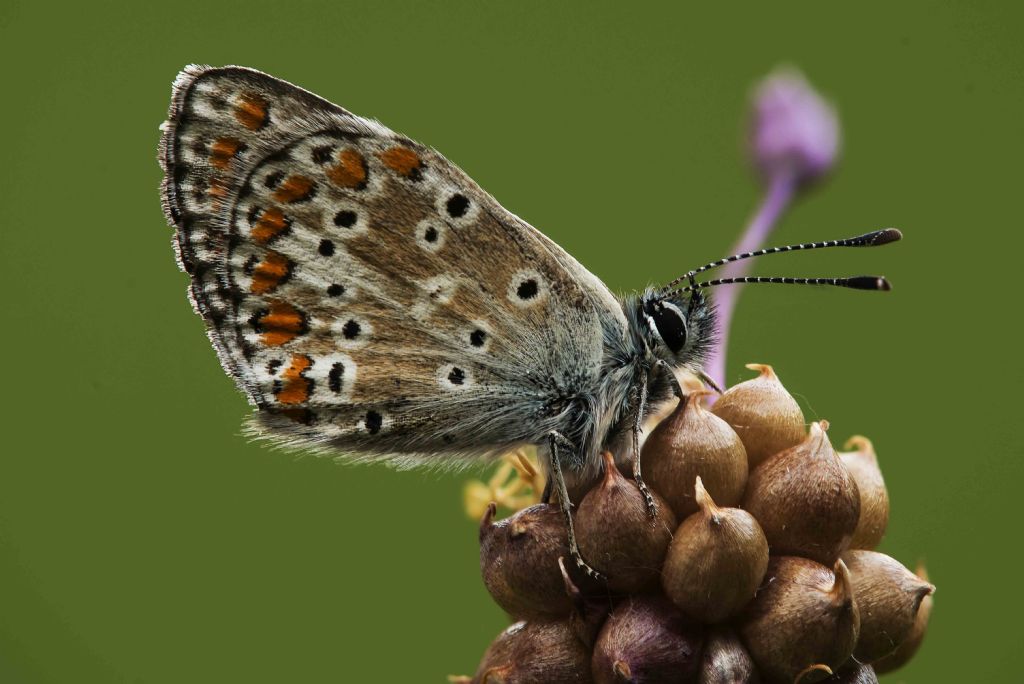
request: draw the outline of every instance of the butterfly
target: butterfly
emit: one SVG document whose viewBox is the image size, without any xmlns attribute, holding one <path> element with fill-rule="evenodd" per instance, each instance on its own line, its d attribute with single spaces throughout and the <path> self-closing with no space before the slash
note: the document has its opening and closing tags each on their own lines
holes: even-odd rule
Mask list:
<svg viewBox="0 0 1024 684">
<path fill-rule="evenodd" d="M 446 467 L 486 459 L 523 445 L 540 446 L 549 475 L 546 499 L 555 489 L 568 526 L 571 552 L 578 566 L 596 576 L 576 549 L 566 478 L 594 479 L 604 450 L 631 454 L 634 474 L 653 514 L 656 506 L 641 478 L 637 439 L 643 419 L 680 392 L 675 373 L 686 370 L 698 375 L 714 338 L 714 311 L 704 289 L 727 281 L 696 282 L 695 275 L 727 261 L 774 252 L 764 249 L 709 264 L 660 289 L 619 297 L 562 248 L 501 205 L 440 153 L 289 83 L 248 68 L 188 66 L 176 79 L 159 149 L 162 206 L 172 228 L 178 264 L 190 277 L 189 295 L 224 368 L 255 407 L 251 432 L 285 445 L 310 448 L 358 461 L 383 461 L 402 467 Z M 887 289 L 886 281 L 866 276 L 852 279 L 747 279 L 743 282 L 810 282 L 868 289 Z M 899 239 L 893 232 L 880 231 L 848 240 L 778 248 L 773 251 L 833 246 L 865 246 Z"/>
</svg>

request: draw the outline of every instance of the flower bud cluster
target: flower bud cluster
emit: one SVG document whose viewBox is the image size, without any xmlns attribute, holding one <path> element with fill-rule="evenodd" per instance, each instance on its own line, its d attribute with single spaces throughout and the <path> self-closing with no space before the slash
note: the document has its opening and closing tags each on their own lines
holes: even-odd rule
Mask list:
<svg viewBox="0 0 1024 684">
<path fill-rule="evenodd" d="M 711 683 L 877 682 L 877 675 L 907 663 L 922 640 L 931 608 L 932 585 L 890 557 L 875 551 L 888 523 L 889 500 L 870 440 L 851 437 L 848 453 L 837 453 L 828 438 L 825 420 L 806 427 L 802 412 L 769 365 L 750 365 L 760 376 L 732 387 L 709 410 L 702 402 L 705 392 L 693 391 L 647 436 L 641 455 L 643 473 L 659 509 L 651 518 L 639 488 L 606 456 L 604 478 L 585 494 L 575 511 L 575 529 L 582 556 L 608 580 L 603 583 L 575 573 L 570 558 L 567 532 L 557 504 L 536 504 L 498 521 L 493 504 L 486 509 L 480 529 L 480 558 L 484 584 L 494 599 L 517 622 L 500 634 L 487 650 L 474 676 L 457 681 L 492 684 L 559 682 L 674 682 Z"/>
</svg>

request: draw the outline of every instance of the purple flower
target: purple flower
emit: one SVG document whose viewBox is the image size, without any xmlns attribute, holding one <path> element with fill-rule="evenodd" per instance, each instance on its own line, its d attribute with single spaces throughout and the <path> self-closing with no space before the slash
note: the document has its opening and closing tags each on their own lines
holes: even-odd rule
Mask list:
<svg viewBox="0 0 1024 684">
<path fill-rule="evenodd" d="M 838 157 L 841 136 L 837 114 L 832 106 L 821 97 L 797 70 L 787 69 L 778 71 L 761 82 L 755 89 L 750 146 L 751 159 L 765 180 L 765 195 L 739 241 L 734 245 L 732 253 L 754 251 L 763 247 L 777 224 L 801 188 L 822 177 L 832 169 Z M 717 345 L 712 351 L 705 370 L 718 383 L 725 385 L 725 354 L 732 315 L 742 286 L 735 285 L 726 288 L 716 296 L 720 335 Z M 740 261 L 727 264 L 720 273 L 721 277 L 739 277 L 749 275 L 752 261 Z"/>
<path fill-rule="evenodd" d="M 791 69 L 778 71 L 764 80 L 756 89 L 752 124 L 751 150 L 754 163 L 768 179 L 781 174 L 790 174 L 801 183 L 815 180 L 828 172 L 834 165 L 840 149 L 840 132 L 837 114 L 832 106 L 819 95 L 799 72 Z"/>
</svg>

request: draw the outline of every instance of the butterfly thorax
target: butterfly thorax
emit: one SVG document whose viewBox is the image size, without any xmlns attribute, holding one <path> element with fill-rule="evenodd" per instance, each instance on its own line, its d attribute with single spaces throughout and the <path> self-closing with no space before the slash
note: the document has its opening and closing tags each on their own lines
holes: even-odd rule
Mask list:
<svg viewBox="0 0 1024 684">
<path fill-rule="evenodd" d="M 691 300 L 671 299 L 656 307 L 654 292 L 648 291 L 623 298 L 621 303 L 627 325 L 626 334 L 620 337 L 606 336 L 604 361 L 597 387 L 595 405 L 600 408 L 595 414 L 593 438 L 583 440 L 588 448 L 583 450 L 585 462 L 569 464 L 589 470 L 599 467 L 600 451 L 611 450 L 623 462 L 631 457 L 632 447 L 629 438 L 636 422 L 642 387 L 647 386 L 641 421 L 673 397 L 673 372 L 678 371 L 700 372 L 714 335 L 713 306 L 699 293 Z"/>
</svg>

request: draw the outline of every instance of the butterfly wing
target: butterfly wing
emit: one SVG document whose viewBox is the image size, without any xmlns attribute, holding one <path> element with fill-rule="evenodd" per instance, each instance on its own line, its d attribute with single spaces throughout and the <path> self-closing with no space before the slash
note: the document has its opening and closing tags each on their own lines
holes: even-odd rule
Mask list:
<svg viewBox="0 0 1024 684">
<path fill-rule="evenodd" d="M 283 81 L 249 69 L 188 67 L 177 79 L 160 149 L 164 210 L 174 228 L 179 265 L 191 276 L 190 295 L 225 368 L 257 408 L 258 429 L 279 440 L 341 450 L 357 458 L 419 463 L 423 456 L 440 452 L 477 457 L 515 444 L 540 441 L 548 429 L 565 428 L 559 421 L 585 385 L 597 381 L 605 336 L 625 335 L 626 323 L 619 303 L 601 282 L 545 236 L 506 210 L 440 154 Z"/>
</svg>

